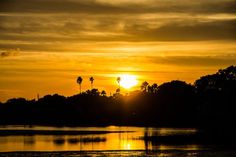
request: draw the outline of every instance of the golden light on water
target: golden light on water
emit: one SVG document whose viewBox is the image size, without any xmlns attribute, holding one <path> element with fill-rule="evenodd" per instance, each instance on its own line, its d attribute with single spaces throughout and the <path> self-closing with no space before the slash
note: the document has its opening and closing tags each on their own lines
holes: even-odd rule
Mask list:
<svg viewBox="0 0 236 157">
<path fill-rule="evenodd" d="M 124 145 L 124 149 L 127 150 L 131 150 L 131 144 L 130 143 L 126 143 L 128 144 Z"/>
<path fill-rule="evenodd" d="M 124 89 L 129 89 L 137 85 L 138 83 L 137 79 L 135 75 L 123 74 L 125 75 L 121 75 L 120 77 L 121 79 L 120 83 L 121 87 L 126 88 Z"/>
<path fill-rule="evenodd" d="M 85 151 L 98 151 L 105 150 L 109 151 L 113 150 L 192 150 L 198 150 L 201 148 L 197 145 L 192 145 L 194 144 L 186 145 L 163 145 L 163 144 L 150 141 L 145 141 L 144 136 L 150 137 L 158 135 L 163 136 L 170 136 L 178 134 L 188 135 L 193 133 L 198 130 L 192 129 L 160 128 L 162 129 L 155 128 L 133 127 L 120 127 L 115 126 L 107 127 L 85 127 L 69 128 L 67 127 L 63 128 L 45 127 L 41 127 L 35 126 L 32 130 L 50 130 L 55 131 L 59 130 L 82 131 L 110 131 L 114 133 L 101 134 L 83 135 L 60 135 L 62 136 L 51 135 L 17 136 L 5 136 L 1 137 L 1 142 L 0 152 L 11 151 L 16 151 L 20 150 L 25 151 Z M 8 129 L 14 129 L 31 130 L 26 127 L 16 126 L 12 126 Z"/>
</svg>

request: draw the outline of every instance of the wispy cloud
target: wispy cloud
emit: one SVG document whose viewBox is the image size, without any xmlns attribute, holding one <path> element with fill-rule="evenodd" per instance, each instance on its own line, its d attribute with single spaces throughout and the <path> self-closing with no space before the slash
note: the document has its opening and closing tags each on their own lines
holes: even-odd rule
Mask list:
<svg viewBox="0 0 236 157">
<path fill-rule="evenodd" d="M 102 14 L 106 13 L 119 14 L 130 13 L 128 14 L 142 13 L 165 12 L 177 12 L 200 13 L 198 12 L 205 13 L 220 13 L 222 12 L 235 13 L 236 2 L 233 0 L 190 0 L 192 1 L 186 0 L 174 0 L 176 1 L 170 0 L 140 0 L 136 1 L 128 0 L 115 1 L 105 0 L 53 0 L 21 0 L 20 2 L 17 0 L 1 0 L 1 12 L 12 12 L 35 13 L 41 13 L 39 12 L 48 13 L 59 13 L 63 12 L 70 13 L 91 13 Z"/>
<path fill-rule="evenodd" d="M 127 29 L 127 33 L 133 35 L 134 39 L 148 40 L 161 41 L 184 41 L 205 40 L 231 40 L 231 39 L 235 40 L 236 38 L 236 20 L 218 20 L 220 21 L 200 22 L 193 21 L 177 22 L 169 23 L 157 28 L 147 28 L 147 26 L 143 25 L 132 25 L 128 28 Z"/>
<path fill-rule="evenodd" d="M 12 47 L 18 47 L 24 50 L 36 50 L 44 51 L 58 50 L 54 44 L 69 42 L 72 43 L 66 46 L 71 49 L 66 48 L 63 50 L 77 51 L 73 44 L 81 42 L 135 42 L 160 41 L 196 41 L 219 40 L 235 40 L 236 29 L 235 25 L 236 15 L 236 2 L 233 0 L 174 0 L 138 0 L 136 1 L 126 0 L 117 1 L 103 0 L 22 0 L 0 0 L 0 39 L 1 41 L 0 48 L 8 49 Z"/>
<path fill-rule="evenodd" d="M 3 97 L 0 93 L 0 100 L 16 95 L 13 90 L 18 89 L 25 97 L 32 97 L 38 92 L 45 94 L 55 92 L 59 92 L 70 95 L 76 93 L 75 80 L 77 75 L 87 76 L 92 74 L 102 81 L 96 81 L 96 85 L 109 91 L 113 90 L 112 83 L 107 83 L 111 77 L 121 73 L 131 73 L 139 76 L 144 80 L 158 81 L 162 82 L 179 78 L 191 82 L 202 75 L 232 64 L 236 64 L 236 0 L 230 0 L 0 0 L 0 91 L 9 89 L 9 93 Z M 16 47 L 21 50 L 20 55 Z"/>
<path fill-rule="evenodd" d="M 0 51 L 0 58 L 3 58 L 11 56 L 15 56 L 19 54 L 20 53 L 20 49 L 8 49 L 10 50 Z"/>
</svg>

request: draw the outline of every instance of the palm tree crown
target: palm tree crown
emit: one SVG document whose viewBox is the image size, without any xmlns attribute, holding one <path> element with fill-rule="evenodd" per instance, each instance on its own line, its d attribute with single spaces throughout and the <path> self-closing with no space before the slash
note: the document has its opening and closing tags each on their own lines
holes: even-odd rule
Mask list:
<svg viewBox="0 0 236 157">
<path fill-rule="evenodd" d="M 80 88 L 80 95 L 81 93 L 81 85 L 83 80 L 81 76 L 80 75 L 77 79 L 77 83 L 79 84 Z"/>
<path fill-rule="evenodd" d="M 91 89 L 93 89 L 93 84 L 94 78 L 92 77 L 90 77 L 89 80 L 91 83 Z"/>
<path fill-rule="evenodd" d="M 122 77 L 117 77 L 117 81 L 119 85 L 120 84 L 121 78 Z"/>
<path fill-rule="evenodd" d="M 120 90 L 120 85 L 121 77 L 117 77 L 117 81 L 119 85 L 119 92 Z"/>
</svg>

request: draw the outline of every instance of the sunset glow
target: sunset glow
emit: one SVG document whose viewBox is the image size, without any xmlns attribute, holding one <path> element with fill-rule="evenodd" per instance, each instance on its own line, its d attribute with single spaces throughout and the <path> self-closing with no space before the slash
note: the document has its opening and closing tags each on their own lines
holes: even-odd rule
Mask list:
<svg viewBox="0 0 236 157">
<path fill-rule="evenodd" d="M 236 98 L 236 0 L 0 0 L 0 156 L 69 156 L 73 157 L 84 156 L 173 156 L 177 157 L 188 156 L 236 156 Z"/>
<path fill-rule="evenodd" d="M 140 0 L 136 1 L 130 0 L 115 1 L 105 0 L 46 0 L 29 1 L 25 0 L 16 1 L 12 0 L 8 1 L 0 1 L 0 75 L 0 101 L 3 102 L 12 97 L 36 98 L 37 94 L 42 95 L 58 93 L 66 96 L 78 94 L 78 87 L 75 81 L 78 76 L 84 77 L 81 89 L 85 91 L 91 87 L 88 77 L 94 76 L 94 88 L 103 89 L 110 93 L 114 93 L 117 88 L 116 79 L 116 74 L 128 74 L 138 76 L 138 83 L 133 76 L 124 78 L 120 85 L 124 88 L 138 87 L 144 81 L 160 83 L 177 79 L 192 83 L 201 76 L 212 73 L 219 69 L 236 63 L 236 47 L 235 24 L 236 16 L 234 4 L 235 0 L 193 0 L 189 1 L 183 0 Z"/>
<path fill-rule="evenodd" d="M 132 75 L 124 74 L 126 75 L 122 75 L 121 78 L 120 85 L 124 88 L 129 89 L 137 85 L 138 83 L 137 78 L 136 80 L 136 76 Z"/>
</svg>

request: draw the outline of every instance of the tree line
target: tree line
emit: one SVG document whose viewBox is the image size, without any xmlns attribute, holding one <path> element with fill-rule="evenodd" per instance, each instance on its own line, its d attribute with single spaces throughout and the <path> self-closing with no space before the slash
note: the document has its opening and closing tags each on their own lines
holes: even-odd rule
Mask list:
<svg viewBox="0 0 236 157">
<path fill-rule="evenodd" d="M 158 85 L 157 82 L 151 85 L 146 81 L 142 83 L 140 90 L 131 92 L 127 95 L 120 94 L 119 90 L 113 96 L 107 96 L 105 91 L 100 91 L 93 87 L 94 78 L 90 76 L 91 88 L 84 92 L 81 91 L 82 77 L 77 77 L 77 82 L 80 86 L 80 94 L 67 97 L 57 94 L 51 95 L 47 95 L 37 100 L 27 100 L 24 98 L 16 98 L 10 99 L 4 103 L 0 103 L 0 125 L 9 124 L 40 125 L 94 126 L 117 125 L 154 126 L 161 127 L 195 127 L 209 129 L 227 128 L 227 131 L 235 131 L 234 126 L 235 126 L 236 112 L 236 66 L 232 66 L 220 70 L 214 74 L 204 76 L 194 82 L 194 84 L 189 84 L 183 81 L 175 80 Z M 121 78 L 117 78 L 120 90 L 120 83 Z"/>
<path fill-rule="evenodd" d="M 157 83 L 155 83 L 152 85 L 151 85 L 146 81 L 142 82 L 142 83 L 140 87 L 140 91 L 152 93 L 156 93 L 158 89 L 158 87 Z M 100 92 L 99 93 L 98 89 L 93 88 L 94 77 L 89 77 L 89 80 L 91 84 L 91 90 L 88 90 L 84 93 L 92 93 L 97 94 L 95 93 L 99 94 L 98 93 L 102 95 L 102 96 L 106 96 L 106 92 L 107 91 L 103 90 Z M 119 94 L 120 94 L 121 90 L 121 87 L 120 82 L 122 79 L 121 77 L 117 77 L 116 80 L 119 86 L 118 87 L 116 90 L 114 95 L 112 96 Z M 76 81 L 79 85 L 80 90 L 80 94 L 82 94 L 82 90 L 81 85 L 82 87 L 83 78 L 80 76 L 79 75 Z"/>
</svg>

